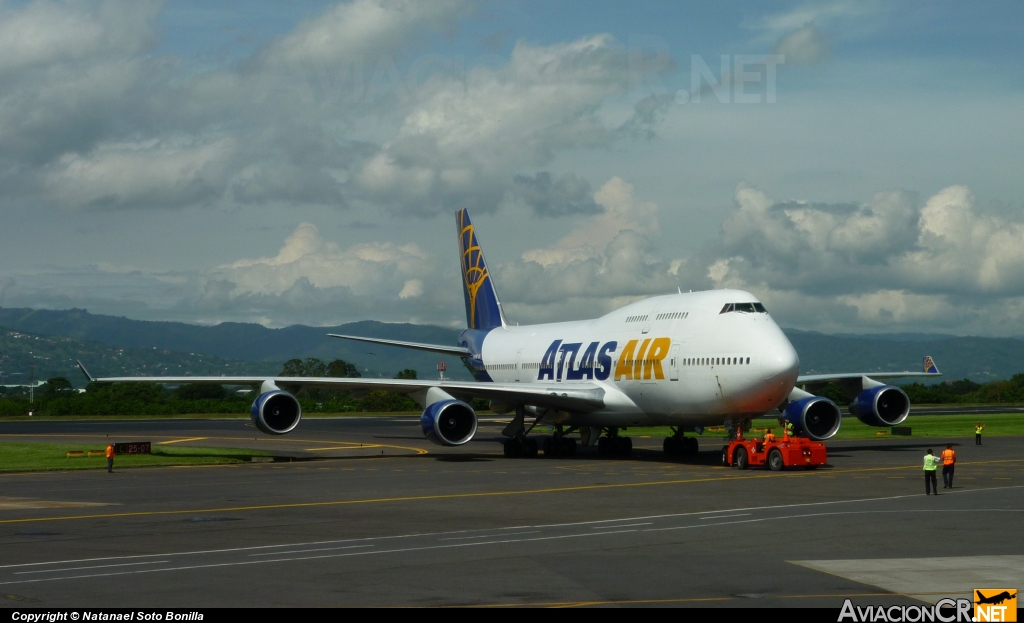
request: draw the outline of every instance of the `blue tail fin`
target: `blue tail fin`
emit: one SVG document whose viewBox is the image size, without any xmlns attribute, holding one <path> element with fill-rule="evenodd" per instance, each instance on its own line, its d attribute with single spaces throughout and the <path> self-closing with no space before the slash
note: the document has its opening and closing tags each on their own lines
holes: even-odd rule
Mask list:
<svg viewBox="0 0 1024 623">
<path fill-rule="evenodd" d="M 925 356 L 923 362 L 924 372 L 932 374 L 940 374 L 931 356 Z"/>
<path fill-rule="evenodd" d="M 459 242 L 467 321 L 468 328 L 482 330 L 505 326 L 503 314 L 477 238 L 467 210 L 463 209 L 455 213 L 459 234 Z"/>
</svg>

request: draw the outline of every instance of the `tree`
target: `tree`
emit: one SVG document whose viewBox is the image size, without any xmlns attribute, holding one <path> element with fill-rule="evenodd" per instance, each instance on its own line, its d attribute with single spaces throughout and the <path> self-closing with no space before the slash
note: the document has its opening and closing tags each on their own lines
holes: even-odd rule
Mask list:
<svg viewBox="0 0 1024 623">
<path fill-rule="evenodd" d="M 418 378 L 416 369 L 404 369 L 396 374 L 395 379 L 415 380 Z"/>
<path fill-rule="evenodd" d="M 175 391 L 176 396 L 181 400 L 224 399 L 225 395 L 225 390 L 223 386 L 212 384 L 185 384 L 178 387 Z"/>
<path fill-rule="evenodd" d="M 73 387 L 69 380 L 64 377 L 54 377 L 47 380 L 43 394 L 44 393 L 48 395 L 55 395 L 61 392 L 73 390 Z"/>
<path fill-rule="evenodd" d="M 302 372 L 303 370 L 303 363 L 301 359 L 294 358 L 287 361 L 284 365 L 280 376 L 295 377 L 303 376 Z"/>
<path fill-rule="evenodd" d="M 326 366 L 326 375 L 330 377 L 351 378 L 360 378 L 361 375 L 355 365 L 340 359 L 335 359 Z"/>
<path fill-rule="evenodd" d="M 310 357 L 304 360 L 298 359 L 291 359 L 286 362 L 282 371 L 281 376 L 303 377 L 322 377 L 326 375 L 326 365 L 319 359 Z"/>
</svg>

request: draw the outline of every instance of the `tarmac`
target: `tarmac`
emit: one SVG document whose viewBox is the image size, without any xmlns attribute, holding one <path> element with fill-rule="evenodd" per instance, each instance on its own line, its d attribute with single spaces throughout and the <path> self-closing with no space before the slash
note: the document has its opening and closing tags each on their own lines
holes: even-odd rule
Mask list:
<svg viewBox="0 0 1024 623">
<path fill-rule="evenodd" d="M 568 459 L 504 459 L 499 434 L 505 420 L 483 420 L 476 440 L 460 448 L 435 447 L 421 436 L 416 417 L 382 416 L 304 420 L 293 434 L 269 439 L 240 419 L 0 422 L 0 441 L 45 441 L 103 447 L 107 441 L 150 441 L 155 444 L 260 448 L 280 457 L 276 462 L 223 466 L 119 469 L 0 474 L 0 607 L 580 606 L 840 607 L 846 598 L 859 605 L 926 604 L 947 596 L 968 596 L 974 588 L 1024 586 L 1024 545 L 1017 534 L 1024 518 L 1024 437 L 942 439 L 896 438 L 829 443 L 829 466 L 817 470 L 743 471 L 719 466 L 723 439 L 704 435 L 697 458 L 671 461 L 661 453 L 661 438 L 635 438 L 632 459 L 605 459 L 588 450 Z M 938 451 L 952 441 L 959 457 L 953 489 L 925 497 L 920 463 L 927 447 Z"/>
</svg>

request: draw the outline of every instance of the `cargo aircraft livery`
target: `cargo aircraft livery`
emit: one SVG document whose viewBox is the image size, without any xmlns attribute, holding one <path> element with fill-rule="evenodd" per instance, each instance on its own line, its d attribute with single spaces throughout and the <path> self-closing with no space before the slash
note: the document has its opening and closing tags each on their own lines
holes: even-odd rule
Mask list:
<svg viewBox="0 0 1024 623">
<path fill-rule="evenodd" d="M 552 429 L 553 435 L 543 437 L 543 453 L 556 456 L 575 454 L 578 440 L 605 455 L 628 455 L 633 443 L 623 432 L 638 426 L 669 426 L 675 433 L 664 440 L 665 453 L 676 457 L 697 453 L 697 438 L 708 426 L 724 426 L 730 436 L 750 428 L 751 419 L 771 414 L 792 424 L 793 433 L 821 441 L 831 438 L 839 430 L 843 413 L 833 400 L 813 394 L 829 382 L 837 382 L 850 399 L 849 413 L 867 425 L 885 427 L 901 424 L 909 415 L 910 403 L 905 391 L 876 379 L 939 376 L 935 363 L 925 356 L 923 372 L 849 373 L 800 376 L 798 353 L 755 295 L 739 290 L 718 290 L 672 294 L 644 299 L 592 320 L 521 326 L 508 324 L 467 210 L 456 213 L 467 324 L 456 345 L 448 346 L 347 335 L 333 337 L 458 356 L 464 361 L 476 381 L 251 376 L 239 377 L 126 377 L 94 378 L 78 363 L 89 380 L 96 383 L 139 382 L 253 385 L 259 393 L 250 410 L 254 425 L 271 436 L 289 433 L 299 425 L 302 407 L 293 394 L 302 387 L 390 391 L 408 394 L 424 408 L 420 421 L 425 438 L 444 447 L 467 444 L 477 432 L 478 417 L 470 401 L 486 399 L 495 413 L 507 416 L 505 455 L 515 457 L 537 455 L 539 443 L 530 433 L 539 425 Z"/>
</svg>

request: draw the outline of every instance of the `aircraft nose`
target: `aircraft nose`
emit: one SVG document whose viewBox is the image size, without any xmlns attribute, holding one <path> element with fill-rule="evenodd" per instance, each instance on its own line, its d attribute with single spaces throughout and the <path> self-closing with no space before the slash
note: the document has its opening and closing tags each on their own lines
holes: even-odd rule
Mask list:
<svg viewBox="0 0 1024 623">
<path fill-rule="evenodd" d="M 765 350 L 760 359 L 760 363 L 763 379 L 767 381 L 791 375 L 795 381 L 799 371 L 799 359 L 795 350 L 787 340 L 783 340 Z"/>
</svg>

